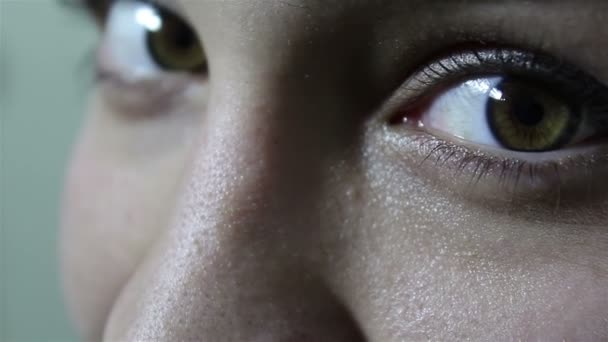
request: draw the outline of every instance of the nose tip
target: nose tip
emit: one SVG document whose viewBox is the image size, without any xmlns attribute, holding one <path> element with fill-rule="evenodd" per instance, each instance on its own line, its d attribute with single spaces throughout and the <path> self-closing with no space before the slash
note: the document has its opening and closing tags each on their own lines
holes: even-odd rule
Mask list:
<svg viewBox="0 0 608 342">
<path fill-rule="evenodd" d="M 242 261 L 237 264 L 225 260 L 221 263 L 218 259 L 218 264 L 204 267 L 204 271 L 184 276 L 167 274 L 152 281 L 154 288 L 135 304 L 137 317 L 129 320 L 122 330 L 106 331 L 107 341 L 123 340 L 146 341 L 286 341 L 364 341 L 362 334 L 348 312 L 334 296 L 322 286 L 320 281 L 309 276 L 301 270 L 297 272 L 278 272 L 275 265 L 253 267 L 252 261 Z"/>
<path fill-rule="evenodd" d="M 108 341 L 121 340 L 149 341 L 153 340 L 184 341 L 188 340 L 217 341 L 364 341 L 361 332 L 340 301 L 326 286 L 303 246 L 294 245 L 288 231 L 305 228 L 297 225 L 288 226 L 254 214 L 239 218 L 238 210 L 223 209 L 214 219 L 206 215 L 204 228 L 197 219 L 180 221 L 182 226 L 167 237 L 150 256 L 122 294 L 109 322 L 105 337 Z"/>
</svg>

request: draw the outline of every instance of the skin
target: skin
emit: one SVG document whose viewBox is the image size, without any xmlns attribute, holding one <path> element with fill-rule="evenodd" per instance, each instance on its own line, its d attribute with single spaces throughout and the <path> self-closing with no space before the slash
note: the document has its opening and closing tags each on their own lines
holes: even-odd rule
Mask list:
<svg viewBox="0 0 608 342">
<path fill-rule="evenodd" d="M 535 46 L 574 62 L 601 80 L 608 80 L 608 30 L 605 24 L 608 6 L 604 1 L 449 1 L 318 1 L 314 0 L 200 1 L 164 1 L 187 21 L 201 38 L 209 61 L 209 77 L 168 75 L 146 87 L 102 79 L 92 91 L 87 121 L 76 145 L 66 183 L 62 241 L 63 273 L 67 301 L 84 340 L 329 341 L 505 340 L 568 340 L 595 341 L 608 339 L 608 194 L 602 164 L 580 183 L 581 170 L 568 170 L 557 195 L 555 187 L 538 189 L 526 185 L 504 192 L 490 174 L 471 186 L 471 169 L 457 173 L 447 164 L 423 162 L 429 147 L 421 141 L 419 132 L 386 124 L 400 105 L 399 87 L 413 70 L 430 62 L 432 56 L 472 37 L 522 46 Z M 180 91 L 163 92 L 159 84 Z"/>
</svg>

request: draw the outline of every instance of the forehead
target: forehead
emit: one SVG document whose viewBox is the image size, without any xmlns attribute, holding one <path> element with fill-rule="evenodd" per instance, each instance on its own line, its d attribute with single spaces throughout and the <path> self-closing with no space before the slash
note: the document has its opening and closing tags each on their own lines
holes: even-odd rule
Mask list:
<svg viewBox="0 0 608 342">
<path fill-rule="evenodd" d="M 383 12 L 393 11 L 431 10 L 450 6 L 495 5 L 511 5 L 517 3 L 528 5 L 550 5 L 575 3 L 583 5 L 592 4 L 603 4 L 604 0 L 582 0 L 574 2 L 569 0 L 546 1 L 542 0 L 505 0 L 501 1 L 489 0 L 155 0 L 155 2 L 170 6 L 180 6 L 184 8 L 192 8 L 196 7 L 203 8 L 239 8 L 264 10 L 281 8 L 304 11 L 315 14 L 332 13 L 339 11 L 346 11 L 359 8 Z"/>
<path fill-rule="evenodd" d="M 550 17 L 557 12 L 565 13 L 574 9 L 579 20 L 582 11 L 605 13 L 608 3 L 603 0 L 582 0 L 578 1 L 564 0 L 547 1 L 541 0 L 505 0 L 501 1 L 487 0 L 154 0 L 160 3 L 180 11 L 186 15 L 196 19 L 223 18 L 237 18 L 245 22 L 254 18 L 306 18 L 310 19 L 323 18 L 336 18 L 336 16 L 347 16 L 364 19 L 370 21 L 381 21 L 385 19 L 396 18 L 403 20 L 423 15 L 449 13 L 462 16 L 469 10 L 475 12 L 484 10 L 489 18 L 498 12 L 515 11 L 519 10 L 530 11 Z M 232 23 L 224 22 L 229 25 Z"/>
<path fill-rule="evenodd" d="M 608 75 L 608 66 L 598 62 L 608 57 L 608 50 L 596 48 L 608 35 L 608 26 L 604 24 L 608 8 L 608 0 L 557 0 L 553 1 L 537 0 L 276 0 L 153 0 L 179 13 L 199 33 L 210 59 L 225 60 L 226 56 L 245 56 L 248 63 L 252 53 L 260 60 L 266 60 L 274 54 L 291 52 L 305 56 L 301 49 L 310 50 L 315 46 L 326 53 L 339 50 L 345 53 L 344 45 L 348 41 L 360 49 L 347 57 L 378 61 L 382 65 L 370 67 L 385 71 L 397 64 L 406 68 L 406 58 L 415 63 L 425 56 L 461 43 L 477 42 L 513 45 L 559 53 L 569 60 L 588 66 L 591 71 L 599 75 Z M 285 44 L 302 47 L 300 49 L 285 49 Z"/>
<path fill-rule="evenodd" d="M 352 13 L 362 9 L 376 13 L 388 13 L 408 8 L 412 9 L 412 6 L 426 8 L 449 3 L 448 1 L 436 0 L 325 0 L 159 0 L 162 4 L 183 9 L 187 13 L 194 14 L 201 11 L 213 13 L 216 15 L 240 13 L 246 15 L 262 14 L 271 17 L 286 15 L 300 15 L 309 17 L 316 16 L 329 16 L 342 13 Z M 458 3 L 462 0 L 451 0 L 452 3 Z"/>
</svg>

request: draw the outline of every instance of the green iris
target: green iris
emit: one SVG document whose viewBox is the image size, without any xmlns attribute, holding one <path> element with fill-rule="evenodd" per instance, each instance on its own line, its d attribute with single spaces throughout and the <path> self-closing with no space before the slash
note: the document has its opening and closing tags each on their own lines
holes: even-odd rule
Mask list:
<svg viewBox="0 0 608 342">
<path fill-rule="evenodd" d="M 156 63 L 165 69 L 170 71 L 201 72 L 206 69 L 206 59 L 205 54 L 196 34 L 184 21 L 174 14 L 161 7 L 156 8 L 158 16 L 161 20 L 161 27 L 157 30 L 147 32 L 147 41 L 149 52 Z"/>
<path fill-rule="evenodd" d="M 506 79 L 495 87 L 495 95 L 489 100 L 487 108 L 487 116 L 490 127 L 495 137 L 503 147 L 511 150 L 527 152 L 539 152 L 556 150 L 570 143 L 575 137 L 581 124 L 581 119 L 579 114 L 573 106 L 549 92 L 521 81 Z"/>
</svg>

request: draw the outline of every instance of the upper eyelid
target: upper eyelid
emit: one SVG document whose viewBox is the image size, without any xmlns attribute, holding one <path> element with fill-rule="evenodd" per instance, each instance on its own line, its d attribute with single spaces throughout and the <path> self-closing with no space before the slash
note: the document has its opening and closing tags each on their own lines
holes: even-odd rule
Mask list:
<svg viewBox="0 0 608 342">
<path fill-rule="evenodd" d="M 594 123 L 608 128 L 608 86 L 576 63 L 568 61 L 558 55 L 533 48 L 520 47 L 516 44 L 492 44 L 486 41 L 483 45 L 473 44 L 457 45 L 426 57 L 426 61 L 417 65 L 409 70 L 401 83 L 391 91 L 384 102 L 378 106 L 376 120 L 381 125 L 387 122 L 389 126 L 400 125 L 403 119 L 421 110 L 438 95 L 459 83 L 474 78 L 502 75 L 509 73 L 513 76 L 523 76 L 527 79 L 541 82 L 541 76 L 550 74 L 548 70 L 535 70 L 529 67 L 533 60 L 551 70 L 567 70 L 561 75 L 556 75 L 553 82 L 563 86 L 569 81 L 575 80 L 572 91 L 589 101 L 592 105 L 588 107 L 594 111 L 590 113 Z M 448 72 L 438 62 L 456 64 L 455 60 L 468 58 L 468 62 L 459 64 L 454 72 Z M 512 65 L 513 58 L 507 58 L 509 54 L 515 54 L 529 58 L 522 58 L 525 62 L 521 62 L 517 65 Z M 483 56 L 494 56 L 490 59 Z M 495 56 L 503 55 L 500 59 Z"/>
<path fill-rule="evenodd" d="M 401 102 L 411 102 L 419 99 L 439 85 L 447 83 L 456 83 L 472 77 L 478 77 L 509 73 L 530 78 L 533 78 L 532 73 L 541 74 L 548 74 L 557 70 L 561 72 L 555 77 L 562 81 L 578 80 L 581 84 L 577 92 L 581 94 L 605 93 L 607 87 L 594 77 L 574 64 L 547 53 L 534 51 L 528 49 L 506 46 L 493 47 L 481 46 L 471 48 L 461 49 L 455 48 L 451 54 L 443 54 L 420 67 L 409 75 L 396 92 L 396 96 L 401 98 Z M 404 91 L 409 101 L 405 100 Z"/>
</svg>

